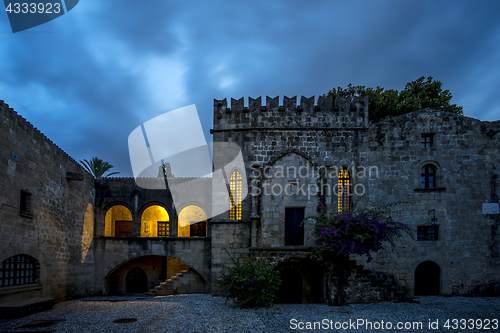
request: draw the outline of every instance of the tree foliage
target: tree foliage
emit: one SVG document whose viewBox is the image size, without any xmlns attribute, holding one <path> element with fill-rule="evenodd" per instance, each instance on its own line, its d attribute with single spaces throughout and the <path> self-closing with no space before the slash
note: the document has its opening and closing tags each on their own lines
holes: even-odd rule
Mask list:
<svg viewBox="0 0 500 333">
<path fill-rule="evenodd" d="M 115 174 L 117 174 L 120 172 L 114 172 L 110 173 L 105 176 L 104 175 L 106 172 L 113 168 L 113 167 L 110 163 L 106 162 L 101 159 L 97 157 L 93 157 L 90 161 L 84 160 L 80 160 L 80 163 L 84 166 L 87 171 L 93 175 L 95 179 L 99 179 L 108 177 Z"/>
<path fill-rule="evenodd" d="M 384 248 L 384 242 L 388 242 L 394 247 L 394 241 L 404 233 L 411 235 L 411 228 L 402 222 L 396 221 L 383 210 L 389 205 L 374 209 L 365 209 L 355 213 L 350 212 L 334 213 L 322 213 L 305 219 L 303 223 L 311 223 L 313 240 L 315 248 L 322 256 L 324 263 L 334 264 L 336 268 L 330 267 L 330 273 L 327 280 L 327 304 L 340 305 L 346 304 L 344 290 L 348 284 L 348 280 L 353 268 L 349 260 L 349 255 L 366 255 L 368 263 L 373 259 L 372 254 Z M 332 302 L 331 291 L 331 277 L 336 276 L 336 291 Z"/>
<path fill-rule="evenodd" d="M 404 89 L 400 92 L 392 89 L 386 90 L 378 85 L 377 88 L 348 85 L 347 89 L 340 87 L 331 89 L 325 96 L 333 96 L 334 100 L 337 96 L 350 98 L 355 97 L 368 97 L 369 103 L 369 121 L 376 122 L 426 108 L 449 112 L 463 116 L 463 107 L 451 103 L 452 95 L 449 90 L 442 90 L 442 82 L 434 80 L 430 75 L 427 79 L 423 76 L 416 80 L 407 83 Z"/>
<path fill-rule="evenodd" d="M 280 273 L 274 269 L 274 265 L 267 265 L 263 256 L 257 259 L 245 256 L 235 259 L 231 257 L 235 267 L 225 267 L 227 271 L 223 276 L 214 282 L 223 297 L 236 303 L 238 307 L 247 308 L 268 307 L 272 306 L 281 282 Z"/>
<path fill-rule="evenodd" d="M 394 220 L 392 216 L 386 216 L 381 212 L 377 210 L 365 210 L 358 213 L 345 212 L 343 213 L 325 213 L 306 218 L 306 221 L 311 220 L 315 221 L 312 234 L 316 250 L 321 253 L 326 252 L 330 252 L 335 255 L 339 255 L 348 256 L 352 254 L 359 255 L 366 255 L 369 263 L 372 259 L 372 254 L 383 248 L 384 242 L 388 242 L 394 247 L 394 240 L 399 237 L 405 232 L 410 234 L 410 227 L 404 223 Z"/>
</svg>

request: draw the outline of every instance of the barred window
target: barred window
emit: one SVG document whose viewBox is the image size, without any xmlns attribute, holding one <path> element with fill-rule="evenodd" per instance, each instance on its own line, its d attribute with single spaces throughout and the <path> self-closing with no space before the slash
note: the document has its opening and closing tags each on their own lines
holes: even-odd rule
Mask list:
<svg viewBox="0 0 500 333">
<path fill-rule="evenodd" d="M 428 148 L 433 147 L 433 134 L 422 134 L 421 147 L 424 148 Z"/>
<path fill-rule="evenodd" d="M 417 240 L 419 241 L 432 240 L 438 240 L 438 226 L 418 226 L 417 229 Z"/>
<path fill-rule="evenodd" d="M 29 256 L 20 254 L 20 255 L 13 256 L 3 261 L 0 267 L 0 287 L 4 287 L 17 286 L 29 284 L 34 284 L 38 283 L 39 273 L 39 265 L 37 260 Z"/>
<path fill-rule="evenodd" d="M 350 176 L 347 170 L 343 169 L 340 173 L 338 179 L 338 212 L 351 212 L 351 189 Z"/>
<path fill-rule="evenodd" d="M 201 221 L 203 222 L 199 222 L 190 224 L 190 237 L 206 237 L 206 221 Z"/>
<path fill-rule="evenodd" d="M 229 218 L 235 220 L 240 220 L 242 217 L 241 211 L 242 189 L 242 178 L 240 172 L 236 170 L 231 174 L 230 181 L 230 190 L 231 208 L 229 214 Z"/>
<path fill-rule="evenodd" d="M 158 221 L 157 224 L 157 233 L 158 237 L 169 237 L 169 222 L 162 221 Z"/>
<path fill-rule="evenodd" d="M 426 166 L 422 167 L 421 174 L 421 188 L 434 188 L 436 187 L 435 178 L 436 174 L 434 166 L 430 165 L 424 165 Z"/>
<path fill-rule="evenodd" d="M 203 209 L 195 205 L 190 205 L 183 208 L 179 214 L 178 219 L 178 237 L 207 237 L 207 223 L 206 225 L 207 215 Z"/>
</svg>

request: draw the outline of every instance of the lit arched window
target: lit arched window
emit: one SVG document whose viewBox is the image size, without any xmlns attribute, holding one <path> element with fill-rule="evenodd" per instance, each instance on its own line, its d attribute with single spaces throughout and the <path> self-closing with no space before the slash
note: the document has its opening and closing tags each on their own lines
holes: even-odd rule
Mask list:
<svg viewBox="0 0 500 333">
<path fill-rule="evenodd" d="M 350 212 L 351 208 L 351 191 L 350 176 L 347 170 L 343 169 L 339 174 L 338 183 L 338 212 Z"/>
<path fill-rule="evenodd" d="M 0 287 L 7 287 L 38 283 L 39 275 L 39 264 L 36 259 L 27 255 L 20 254 L 20 255 L 13 256 L 3 261 L 0 266 Z"/>
<path fill-rule="evenodd" d="M 201 208 L 195 205 L 189 205 L 181 210 L 178 217 L 178 237 L 206 237 L 206 219 L 207 219 L 205 211 Z"/>
<path fill-rule="evenodd" d="M 422 167 L 421 174 L 421 188 L 435 188 L 436 186 L 435 178 L 436 174 L 434 166 L 430 165 L 424 165 L 426 166 Z"/>
<path fill-rule="evenodd" d="M 240 220 L 242 216 L 241 215 L 241 211 L 242 189 L 242 179 L 241 175 L 239 171 L 235 171 L 231 174 L 230 181 L 230 186 L 231 196 L 230 194 L 231 202 L 231 206 L 229 214 L 229 218 L 235 220 Z"/>
<path fill-rule="evenodd" d="M 145 209 L 141 217 L 141 237 L 170 237 L 169 222 L 169 217 L 168 213 L 165 208 L 158 205 L 152 205 Z"/>
<path fill-rule="evenodd" d="M 132 215 L 129 209 L 122 205 L 115 205 L 109 209 L 106 213 L 105 218 L 105 236 L 111 237 L 115 236 L 119 237 L 122 236 L 132 236 Z"/>
</svg>

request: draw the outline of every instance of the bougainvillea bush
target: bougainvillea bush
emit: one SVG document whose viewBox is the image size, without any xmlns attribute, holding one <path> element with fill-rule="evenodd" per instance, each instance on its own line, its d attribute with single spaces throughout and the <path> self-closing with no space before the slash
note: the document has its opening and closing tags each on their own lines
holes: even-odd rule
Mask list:
<svg viewBox="0 0 500 333">
<path fill-rule="evenodd" d="M 349 260 L 349 254 L 366 255 L 368 263 L 373 259 L 372 254 L 383 248 L 384 242 L 388 242 L 394 246 L 395 239 L 406 233 L 412 237 L 410 226 L 395 220 L 380 209 L 373 209 L 358 212 L 326 213 L 306 218 L 303 222 L 312 224 L 312 232 L 315 248 L 322 255 L 323 261 L 333 264 L 335 268 L 330 265 L 330 273 L 327 280 L 327 303 L 331 305 L 343 305 L 347 304 L 344 290 L 348 284 L 348 280 L 354 267 Z M 331 276 L 335 276 L 336 286 L 333 301 L 330 294 L 332 290 L 331 285 Z"/>
<path fill-rule="evenodd" d="M 376 252 L 383 248 L 383 242 L 388 242 L 394 246 L 394 240 L 399 237 L 404 233 L 410 234 L 410 227 L 402 222 L 396 221 L 390 216 L 386 216 L 381 212 L 374 210 L 366 210 L 358 213 L 345 212 L 343 213 L 327 213 L 309 217 L 308 221 L 314 221 L 312 233 L 316 250 L 322 253 L 328 251 L 336 255 L 348 255 L 352 254 L 361 255 L 366 255 L 369 263 L 373 259 L 372 253 Z"/>
<path fill-rule="evenodd" d="M 275 266 L 271 265 L 266 265 L 264 256 L 257 259 L 244 256 L 235 260 L 231 257 L 235 265 L 234 267 L 226 267 L 227 271 L 223 276 L 214 282 L 217 287 L 220 294 L 228 300 L 234 301 L 237 306 L 243 308 L 249 308 L 268 307 L 272 306 L 281 282 L 279 271 L 274 270 Z"/>
</svg>

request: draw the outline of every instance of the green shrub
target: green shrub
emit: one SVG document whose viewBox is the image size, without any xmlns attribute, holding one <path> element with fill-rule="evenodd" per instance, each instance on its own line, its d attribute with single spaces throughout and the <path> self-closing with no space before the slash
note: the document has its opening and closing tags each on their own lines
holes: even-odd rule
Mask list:
<svg viewBox="0 0 500 333">
<path fill-rule="evenodd" d="M 279 272 L 274 270 L 275 265 L 266 265 L 265 261 L 266 257 L 257 256 L 257 258 L 251 258 L 248 256 L 243 256 L 235 259 L 230 256 L 236 266 L 232 267 L 226 267 L 227 271 L 223 276 L 215 281 L 215 284 L 218 288 L 220 294 L 228 300 L 232 300 L 241 308 L 246 308 L 269 307 L 273 305 L 273 302 L 276 297 L 276 293 L 281 283 Z"/>
</svg>

